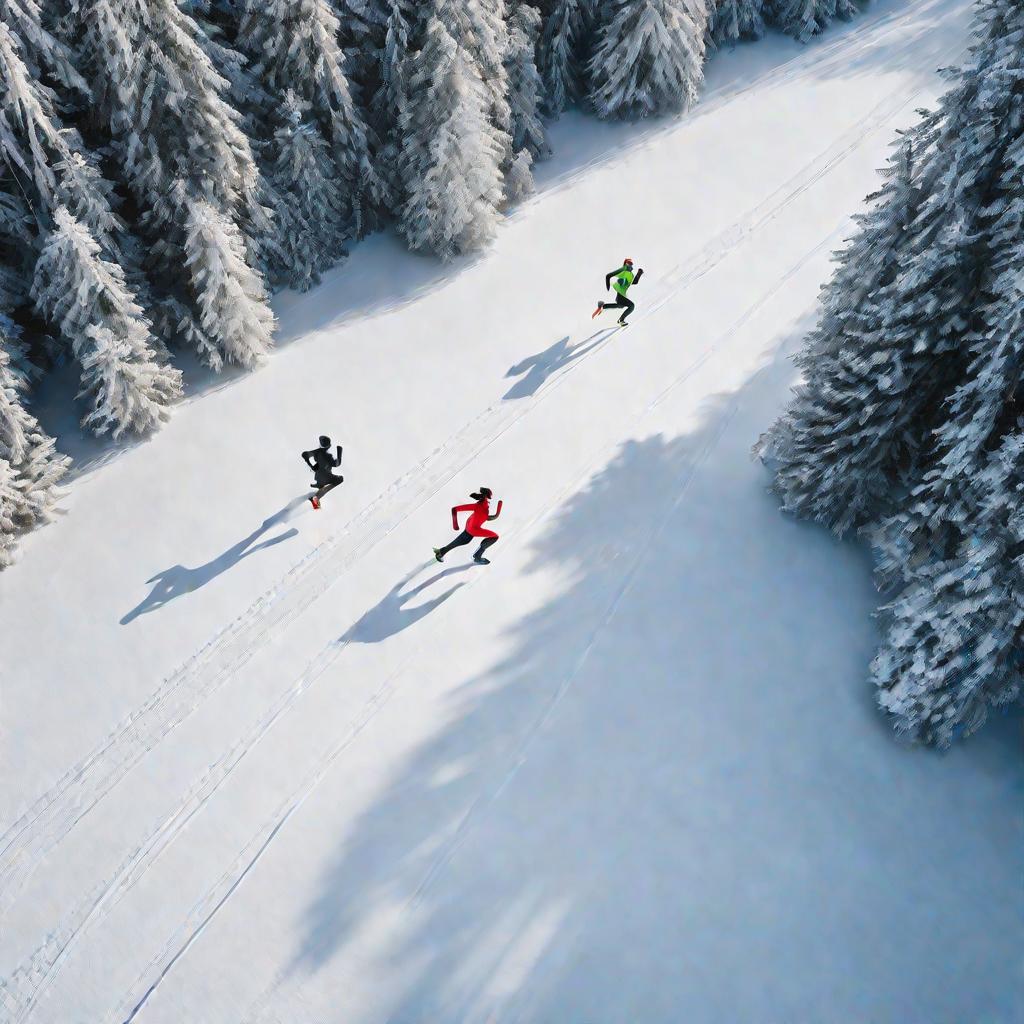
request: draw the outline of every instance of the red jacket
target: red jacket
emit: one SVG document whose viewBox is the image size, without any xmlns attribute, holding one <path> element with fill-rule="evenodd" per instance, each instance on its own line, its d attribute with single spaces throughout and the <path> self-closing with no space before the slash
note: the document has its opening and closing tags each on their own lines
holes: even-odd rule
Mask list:
<svg viewBox="0 0 1024 1024">
<path fill-rule="evenodd" d="M 491 535 L 492 531 L 486 531 L 482 529 L 484 523 L 491 519 L 496 519 L 500 514 L 502 506 L 502 500 L 498 501 L 496 513 L 493 517 L 489 515 L 489 502 L 485 499 L 475 503 L 452 507 L 452 514 L 453 530 L 459 530 L 457 514 L 466 510 L 471 513 L 464 529 L 472 536 Z"/>
</svg>

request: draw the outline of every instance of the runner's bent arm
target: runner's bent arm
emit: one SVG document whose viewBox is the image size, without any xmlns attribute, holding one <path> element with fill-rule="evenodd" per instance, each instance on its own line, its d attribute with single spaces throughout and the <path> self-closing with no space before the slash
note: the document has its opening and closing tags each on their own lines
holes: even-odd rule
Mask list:
<svg viewBox="0 0 1024 1024">
<path fill-rule="evenodd" d="M 625 270 L 625 266 L 623 266 L 614 271 L 610 272 L 606 275 L 606 290 L 610 289 L 611 285 L 611 279 L 618 274 Z"/>
<path fill-rule="evenodd" d="M 456 506 L 451 509 L 452 514 L 453 530 L 457 530 L 459 529 L 457 517 L 457 512 L 468 511 L 475 511 L 476 505 L 474 504 L 464 505 Z"/>
<path fill-rule="evenodd" d="M 499 517 L 502 509 L 502 501 L 498 500 L 496 510 L 494 514 L 488 516 L 488 521 L 493 521 Z"/>
</svg>

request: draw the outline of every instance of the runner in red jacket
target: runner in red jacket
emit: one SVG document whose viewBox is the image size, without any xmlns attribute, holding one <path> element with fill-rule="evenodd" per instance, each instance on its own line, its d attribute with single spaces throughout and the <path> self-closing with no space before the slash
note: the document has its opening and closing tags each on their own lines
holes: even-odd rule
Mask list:
<svg viewBox="0 0 1024 1024">
<path fill-rule="evenodd" d="M 453 530 L 459 530 L 458 513 L 466 511 L 471 513 L 465 528 L 453 541 L 441 548 L 433 548 L 437 562 L 442 562 L 444 557 L 451 549 L 471 543 L 474 538 L 481 538 L 481 542 L 472 559 L 479 564 L 489 564 L 489 560 L 482 556 L 484 551 L 498 540 L 498 534 L 484 527 L 484 523 L 498 518 L 502 508 L 502 501 L 498 501 L 495 513 L 491 516 L 489 503 L 492 493 L 488 487 L 482 487 L 479 491 L 470 495 L 474 500 L 474 504 L 459 505 L 452 508 L 452 518 Z"/>
</svg>

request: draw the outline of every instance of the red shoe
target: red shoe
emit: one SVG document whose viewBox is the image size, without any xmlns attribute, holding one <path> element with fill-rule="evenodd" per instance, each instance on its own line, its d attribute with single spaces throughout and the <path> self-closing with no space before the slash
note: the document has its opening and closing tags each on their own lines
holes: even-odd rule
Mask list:
<svg viewBox="0 0 1024 1024">
<path fill-rule="evenodd" d="M 319 499 L 315 495 L 309 498 L 314 510 L 319 510 L 321 506 Z"/>
<path fill-rule="evenodd" d="M 596 309 L 592 315 L 592 319 L 596 318 L 596 316 L 602 312 L 604 307 L 603 301 L 598 303 L 598 304 Z"/>
</svg>

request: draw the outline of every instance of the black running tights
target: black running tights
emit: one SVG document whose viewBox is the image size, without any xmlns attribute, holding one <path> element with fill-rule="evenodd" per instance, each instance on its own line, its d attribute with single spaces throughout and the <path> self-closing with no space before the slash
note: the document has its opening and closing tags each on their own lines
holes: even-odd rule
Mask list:
<svg viewBox="0 0 1024 1024">
<path fill-rule="evenodd" d="M 471 534 L 466 531 L 462 531 L 454 540 L 439 550 L 442 557 L 455 548 L 469 544 L 476 538 Z M 474 553 L 474 557 L 480 557 L 486 549 L 496 542 L 498 538 L 494 537 L 482 538 L 479 549 Z"/>
<path fill-rule="evenodd" d="M 633 312 L 635 304 L 624 295 L 616 293 L 616 301 L 612 303 L 605 302 L 603 308 L 606 309 L 624 308 L 626 311 L 621 314 L 620 319 L 624 321 L 629 314 Z"/>
</svg>

